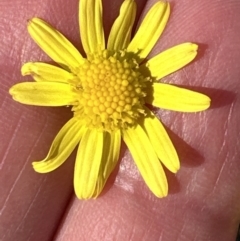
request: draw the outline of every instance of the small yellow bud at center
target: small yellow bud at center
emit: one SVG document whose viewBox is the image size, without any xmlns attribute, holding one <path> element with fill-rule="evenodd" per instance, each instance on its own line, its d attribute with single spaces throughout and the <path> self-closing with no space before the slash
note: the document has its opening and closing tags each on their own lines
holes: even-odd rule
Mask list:
<svg viewBox="0 0 240 241">
<path fill-rule="evenodd" d="M 82 86 L 77 89 L 79 96 L 79 101 L 78 106 L 73 108 L 78 109 L 76 110 L 82 109 L 81 116 L 84 116 L 85 124 L 90 128 L 95 128 L 111 132 L 117 129 L 121 129 L 126 128 L 130 125 L 134 125 L 139 117 L 144 112 L 143 107 L 144 102 L 142 98 L 146 95 L 145 88 L 146 79 L 139 71 L 138 64 L 132 59 L 122 58 L 123 54 L 116 54 L 109 56 L 105 53 L 103 54 L 94 56 L 79 67 L 78 80 L 77 86 Z M 77 116 L 79 112 L 75 111 L 75 116 Z"/>
</svg>

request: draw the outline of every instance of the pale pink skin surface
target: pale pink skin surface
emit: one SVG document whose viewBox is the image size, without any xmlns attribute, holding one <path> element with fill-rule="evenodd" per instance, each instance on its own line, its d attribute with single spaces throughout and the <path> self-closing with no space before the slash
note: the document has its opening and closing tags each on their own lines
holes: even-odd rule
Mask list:
<svg viewBox="0 0 240 241">
<path fill-rule="evenodd" d="M 166 30 L 150 56 L 154 56 L 161 51 L 176 44 L 189 41 L 201 44 L 198 58 L 189 66 L 163 79 L 164 82 L 187 86 L 209 95 L 212 99 L 212 108 L 205 112 L 194 114 L 185 114 L 162 110 L 157 111 L 168 131 L 179 154 L 181 161 L 181 169 L 175 176 L 167 171 L 169 183 L 169 197 L 162 199 L 156 198 L 145 185 L 128 151 L 123 145 L 119 169 L 114 173 L 101 196 L 97 200 L 83 201 L 79 200 L 74 196 L 72 182 L 75 153 L 57 170 L 46 175 L 35 173 L 30 162 L 44 158 L 54 137 L 63 124 L 72 116 L 69 108 L 50 108 L 27 106 L 15 103 L 7 92 L 11 85 L 31 78 L 21 76 L 20 69 L 22 64 L 29 61 L 51 61 L 36 45 L 29 36 L 26 29 L 27 19 L 37 16 L 45 19 L 62 32 L 82 51 L 79 36 L 77 16 L 78 0 L 67 1 L 63 0 L 17 0 L 2 0 L 0 4 L 0 70 L 1 76 L 0 87 L 0 123 L 0 241 L 55 240 L 59 241 L 72 240 L 120 240 L 173 241 L 178 240 L 205 241 L 235 241 L 240 215 L 240 165 L 239 161 L 240 107 L 239 93 L 240 87 L 240 0 L 227 1 L 219 0 L 171 0 L 172 14 Z M 117 14 L 122 0 L 104 0 L 104 23 L 107 35 L 111 25 Z M 143 16 L 154 1 L 138 0 L 138 17 Z"/>
</svg>

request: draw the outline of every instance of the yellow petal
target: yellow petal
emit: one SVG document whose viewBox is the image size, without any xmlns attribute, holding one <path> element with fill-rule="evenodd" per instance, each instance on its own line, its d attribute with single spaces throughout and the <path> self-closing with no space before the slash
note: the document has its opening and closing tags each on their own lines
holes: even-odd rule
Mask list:
<svg viewBox="0 0 240 241">
<path fill-rule="evenodd" d="M 79 12 L 79 21 L 81 38 L 83 46 L 84 49 L 86 53 L 94 53 L 105 49 L 105 43 L 103 27 L 102 20 L 102 4 L 101 0 L 81 0 L 79 4 L 80 11 Z"/>
<path fill-rule="evenodd" d="M 94 129 L 87 129 L 83 135 L 82 140 L 79 146 L 75 165 L 74 176 L 74 187 L 76 195 L 80 199 L 87 199 L 95 197 L 95 190 L 98 179 L 101 166 L 103 149 L 103 139 L 104 133 Z"/>
<path fill-rule="evenodd" d="M 140 172 L 143 178 L 150 189 L 157 197 L 163 197 L 167 195 L 168 191 L 168 185 L 165 173 L 158 158 L 148 137 L 140 125 L 137 125 L 136 128 L 129 128 L 123 131 L 123 140 L 127 145 Z"/>
<path fill-rule="evenodd" d="M 43 106 L 61 106 L 70 105 L 74 102 L 75 98 L 74 94 L 70 85 L 61 83 L 47 82 L 25 82 L 14 85 L 10 88 L 9 93 L 12 95 L 13 99 L 21 103 L 30 105 Z"/>
<path fill-rule="evenodd" d="M 42 20 L 37 18 L 34 18 L 29 21 L 28 26 L 28 30 L 30 35 L 43 51 L 45 51 L 53 60 L 66 69 L 74 69 L 79 67 L 85 61 L 79 52 L 61 33 L 56 30 L 49 24 Z"/>
<path fill-rule="evenodd" d="M 156 79 L 160 79 L 176 71 L 185 66 L 193 60 L 197 54 L 198 45 L 191 43 L 184 43 L 179 45 L 178 45 L 171 48 L 163 52 L 152 58 L 147 62 L 143 65 L 142 64 L 141 69 L 147 68 L 148 71 L 150 71 L 152 77 L 155 77 Z"/>
<path fill-rule="evenodd" d="M 202 111 L 208 109 L 211 101 L 209 97 L 203 94 L 193 91 L 167 84 L 159 83 L 154 83 L 153 86 L 152 92 L 149 91 L 145 100 L 148 103 L 160 108 L 177 111 L 186 112 L 193 112 Z"/>
<path fill-rule="evenodd" d="M 125 49 L 128 45 L 130 41 L 132 29 L 134 22 L 136 14 L 136 3 L 132 0 L 125 0 L 122 5 L 120 11 L 120 13 L 118 17 L 115 21 L 111 29 L 109 36 L 107 49 L 112 50 L 118 50 Z"/>
<path fill-rule="evenodd" d="M 145 109 L 147 115 L 144 119 L 142 125 L 142 126 L 146 133 L 158 157 L 161 161 L 171 172 L 175 173 L 179 170 L 180 166 L 179 159 L 176 151 L 165 129 L 161 123 L 156 117 L 153 113 L 151 113 L 146 107 Z"/>
<path fill-rule="evenodd" d="M 21 71 L 23 76 L 27 75 L 31 75 L 34 79 L 36 81 L 43 81 L 56 82 L 69 83 L 69 80 L 71 80 L 75 78 L 75 76 L 71 73 L 61 68 L 54 66 L 53 65 L 39 62 L 28 62 L 23 65 Z"/>
<path fill-rule="evenodd" d="M 43 173 L 51 172 L 57 168 L 65 162 L 81 139 L 83 132 L 83 128 L 81 122 L 76 118 L 72 118 L 64 125 L 55 138 L 51 146 L 48 154 L 46 158 L 43 160 L 39 162 L 33 162 L 33 167 L 36 172 Z"/>
<path fill-rule="evenodd" d="M 127 49 L 128 52 L 132 52 L 136 54 L 137 54 L 140 59 L 144 59 L 150 52 L 156 43 L 163 31 L 165 27 L 169 17 L 170 13 L 170 7 L 169 3 L 161 1 L 156 2 L 146 15 L 141 24 L 137 32 L 132 40 L 129 45 Z"/>
<path fill-rule="evenodd" d="M 118 161 L 119 157 L 120 148 L 121 142 L 121 135 L 119 130 L 113 133 L 105 132 L 104 135 L 103 152 L 101 166 L 100 168 L 95 190 L 94 197 L 97 197 L 101 192 L 108 178 L 114 169 Z"/>
</svg>

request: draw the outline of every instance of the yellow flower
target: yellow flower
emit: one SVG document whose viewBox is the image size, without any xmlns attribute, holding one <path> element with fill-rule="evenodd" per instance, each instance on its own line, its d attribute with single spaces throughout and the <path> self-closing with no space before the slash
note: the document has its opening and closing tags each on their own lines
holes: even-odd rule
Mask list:
<svg viewBox="0 0 240 241">
<path fill-rule="evenodd" d="M 59 167 L 69 156 L 79 143 L 74 173 L 74 186 L 77 197 L 82 199 L 95 198 L 100 194 L 109 176 L 113 170 L 119 158 L 121 139 L 126 143 L 143 178 L 150 189 L 157 197 L 165 197 L 168 192 L 168 184 L 162 164 L 172 172 L 176 173 L 180 167 L 178 156 L 172 143 L 162 124 L 144 104 L 151 104 L 160 108 L 178 111 L 193 112 L 205 110 L 210 106 L 210 99 L 205 95 L 172 85 L 156 82 L 161 78 L 185 66 L 196 57 L 198 45 L 191 43 L 184 43 L 171 48 L 148 60 L 143 62 L 157 41 L 164 29 L 169 17 L 170 11 L 169 2 L 157 1 L 148 12 L 132 40 L 131 33 L 136 13 L 136 3 L 132 0 L 125 0 L 121 7 L 119 15 L 112 26 L 106 46 L 102 22 L 102 5 L 101 0 L 80 0 L 79 20 L 82 43 L 87 57 L 83 57 L 75 47 L 60 33 L 47 23 L 40 19 L 34 18 L 28 22 L 28 31 L 34 40 L 60 67 L 38 62 L 30 62 L 23 65 L 22 70 L 22 75 L 31 75 L 36 82 L 26 82 L 15 85 L 10 89 L 10 93 L 16 101 L 26 104 L 44 106 L 65 106 L 72 105 L 73 117 L 64 125 L 55 138 L 45 159 L 39 162 L 33 162 L 33 168 L 40 173 L 47 173 Z"/>
</svg>

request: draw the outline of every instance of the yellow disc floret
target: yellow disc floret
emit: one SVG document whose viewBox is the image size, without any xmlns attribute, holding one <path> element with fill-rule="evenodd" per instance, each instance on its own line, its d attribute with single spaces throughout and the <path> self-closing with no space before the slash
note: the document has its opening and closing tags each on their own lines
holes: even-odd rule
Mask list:
<svg viewBox="0 0 240 241">
<path fill-rule="evenodd" d="M 108 131 L 113 131 L 120 128 L 126 128 L 135 124 L 140 115 L 144 114 L 143 103 L 144 105 L 143 98 L 146 94 L 145 93 L 146 81 L 150 81 L 139 72 L 138 65 L 134 59 L 128 59 L 124 51 L 113 54 L 105 51 L 100 54 L 91 56 L 83 65 L 79 67 L 78 77 L 75 83 L 78 99 L 78 103 L 73 108 L 75 115 L 81 118 L 89 128 L 95 128 Z"/>
</svg>

